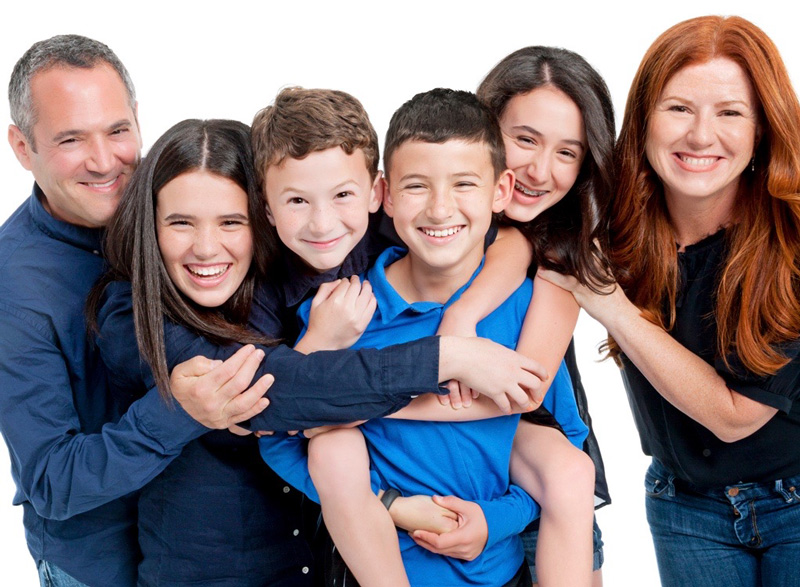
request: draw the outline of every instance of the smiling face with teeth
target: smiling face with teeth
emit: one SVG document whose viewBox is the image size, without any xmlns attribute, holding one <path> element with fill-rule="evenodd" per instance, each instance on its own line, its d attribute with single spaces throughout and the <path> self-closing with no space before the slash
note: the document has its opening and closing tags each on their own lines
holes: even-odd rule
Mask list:
<svg viewBox="0 0 800 587">
<path fill-rule="evenodd" d="M 528 222 L 561 200 L 573 186 L 580 171 L 586 149 L 586 140 L 582 114 L 576 103 L 562 91 L 552 86 L 546 85 L 524 94 L 518 94 L 509 100 L 500 118 L 500 124 L 506 149 L 506 165 L 514 171 L 516 179 L 513 197 L 504 214 L 515 221 Z"/>
<path fill-rule="evenodd" d="M 398 234 L 409 250 L 409 254 L 390 267 L 405 273 L 404 279 L 391 280 L 396 287 L 399 281 L 413 283 L 418 292 L 425 289 L 424 283 L 430 278 L 444 288 L 444 300 L 468 280 L 479 264 L 484 252 L 484 239 L 490 225 L 492 213 L 501 211 L 511 197 L 513 174 L 506 170 L 496 178 L 488 146 L 484 143 L 453 139 L 440 144 L 411 140 L 401 144 L 393 153 L 388 171 L 384 207 L 387 214 L 392 217 Z M 433 300 L 437 297 L 430 293 L 420 298 Z"/>
<path fill-rule="evenodd" d="M 230 179 L 203 170 L 194 170 L 180 175 L 165 184 L 158 193 L 156 213 L 158 243 L 164 265 L 171 280 L 181 292 L 198 305 L 209 308 L 220 307 L 235 293 L 246 276 L 253 258 L 253 239 L 249 222 L 247 194 L 239 185 Z"/>
<path fill-rule="evenodd" d="M 758 135 L 758 103 L 751 83 L 740 66 L 729 58 L 716 58 L 706 62 L 687 66 L 677 72 L 666 84 L 650 116 L 645 146 L 648 161 L 663 184 L 667 203 L 674 214 L 675 207 L 689 201 L 703 202 L 704 207 L 711 205 L 723 212 L 719 222 L 727 221 L 737 193 L 740 178 L 753 155 Z"/>
<path fill-rule="evenodd" d="M 73 224 L 91 227 L 104 226 L 113 214 L 130 176 L 139 161 L 141 141 L 135 112 L 122 79 L 111 66 L 103 64 L 90 68 L 54 67 L 35 74 L 31 81 L 32 101 L 36 116 L 31 142 L 13 124 L 9 130 L 9 141 L 17 157 L 24 167 L 32 172 L 45 197 L 43 204 L 54 217 Z"/>
</svg>

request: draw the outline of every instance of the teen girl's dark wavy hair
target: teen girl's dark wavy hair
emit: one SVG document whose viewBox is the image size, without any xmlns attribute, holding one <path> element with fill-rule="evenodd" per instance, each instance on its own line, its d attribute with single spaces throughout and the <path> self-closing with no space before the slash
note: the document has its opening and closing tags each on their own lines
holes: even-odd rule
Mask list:
<svg viewBox="0 0 800 587">
<path fill-rule="evenodd" d="M 106 234 L 105 255 L 110 268 L 91 293 L 87 305 L 88 327 L 97 330 L 97 317 L 104 288 L 111 280 L 131 281 L 136 336 L 141 356 L 150 366 L 162 397 L 169 398 L 169 373 L 165 355 L 164 318 L 174 321 L 219 344 L 231 341 L 269 343 L 246 329 L 256 278 L 265 274 L 273 259 L 277 238 L 267 219 L 264 200 L 258 185 L 252 161 L 249 127 L 239 121 L 189 119 L 176 124 L 160 137 L 132 176 Z M 254 239 L 253 261 L 246 276 L 231 298 L 218 308 L 205 308 L 195 304 L 180 292 L 169 277 L 160 253 L 156 228 L 156 210 L 159 191 L 170 181 L 182 174 L 201 170 L 232 180 L 247 194 L 249 222 Z"/>
<path fill-rule="evenodd" d="M 578 176 L 573 186 L 561 201 L 520 227 L 533 246 L 533 261 L 539 266 L 573 276 L 581 283 L 595 290 L 612 282 L 610 266 L 604 254 L 608 244 L 608 209 L 614 186 L 613 154 L 615 131 L 613 106 L 607 86 L 599 73 L 578 54 L 561 48 L 532 46 L 517 50 L 503 59 L 490 71 L 477 90 L 477 96 L 501 120 L 509 102 L 514 96 L 526 94 L 540 87 L 553 87 L 563 92 L 577 105 L 582 115 L 587 139 L 587 150 Z"/>
</svg>

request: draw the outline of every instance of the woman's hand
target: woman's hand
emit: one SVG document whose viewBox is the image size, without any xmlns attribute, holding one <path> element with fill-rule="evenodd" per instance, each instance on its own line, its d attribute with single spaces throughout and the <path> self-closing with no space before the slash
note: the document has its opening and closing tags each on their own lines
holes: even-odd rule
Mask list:
<svg viewBox="0 0 800 587">
<path fill-rule="evenodd" d="M 611 320 L 615 314 L 624 308 L 633 309 L 633 305 L 618 285 L 614 283 L 605 287 L 598 293 L 581 284 L 573 277 L 560 274 L 554 271 L 540 268 L 537 272 L 537 276 L 559 287 L 572 293 L 577 303 L 590 315 L 608 328 L 607 322 Z"/>
</svg>

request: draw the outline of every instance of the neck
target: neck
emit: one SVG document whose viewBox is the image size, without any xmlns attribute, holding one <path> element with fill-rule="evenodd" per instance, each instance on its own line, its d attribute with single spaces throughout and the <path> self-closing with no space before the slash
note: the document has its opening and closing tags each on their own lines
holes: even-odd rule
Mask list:
<svg viewBox="0 0 800 587">
<path fill-rule="evenodd" d="M 406 302 L 413 303 L 426 301 L 444 304 L 463 286 L 468 282 L 472 275 L 479 266 L 482 256 L 482 249 L 480 255 L 473 259 L 465 260 L 456 266 L 445 269 L 430 266 L 414 256 L 411 252 L 401 259 L 394 263 L 386 269 L 386 277 L 390 284 Z"/>
<path fill-rule="evenodd" d="M 731 224 L 733 220 L 736 190 L 732 190 L 730 194 L 720 197 L 700 199 L 681 198 L 670 197 L 670 194 L 665 194 L 668 212 L 678 246 L 680 251 Z"/>
</svg>

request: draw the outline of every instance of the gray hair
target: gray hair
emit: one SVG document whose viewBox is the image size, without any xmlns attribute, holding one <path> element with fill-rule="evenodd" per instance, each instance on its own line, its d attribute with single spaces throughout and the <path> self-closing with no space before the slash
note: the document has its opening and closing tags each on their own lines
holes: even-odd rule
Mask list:
<svg viewBox="0 0 800 587">
<path fill-rule="evenodd" d="M 83 36 L 71 34 L 57 36 L 34 43 L 16 63 L 11 76 L 8 90 L 11 118 L 35 150 L 32 129 L 38 119 L 32 102 L 31 81 L 35 74 L 57 66 L 90 69 L 102 62 L 108 64 L 117 72 L 125 86 L 131 107 L 135 107 L 136 100 L 134 86 L 127 70 L 113 51 L 106 45 L 100 42 Z"/>
</svg>

